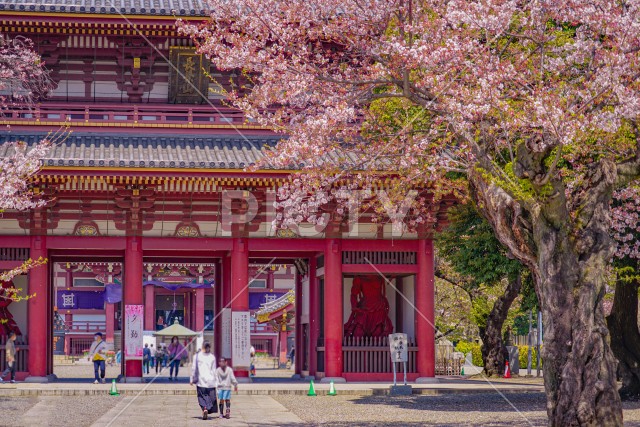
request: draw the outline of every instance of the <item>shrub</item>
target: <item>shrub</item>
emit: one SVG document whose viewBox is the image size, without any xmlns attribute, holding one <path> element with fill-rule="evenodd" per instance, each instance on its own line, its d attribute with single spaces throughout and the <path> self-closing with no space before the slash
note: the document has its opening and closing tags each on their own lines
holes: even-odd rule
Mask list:
<svg viewBox="0 0 640 427">
<path fill-rule="evenodd" d="M 518 346 L 519 352 L 519 357 L 520 369 L 526 369 L 528 360 L 528 345 L 522 345 Z M 538 357 L 537 352 L 535 346 L 532 346 L 532 369 L 534 370 L 536 369 L 537 357 Z M 542 367 L 542 358 L 539 365 Z"/>
</svg>

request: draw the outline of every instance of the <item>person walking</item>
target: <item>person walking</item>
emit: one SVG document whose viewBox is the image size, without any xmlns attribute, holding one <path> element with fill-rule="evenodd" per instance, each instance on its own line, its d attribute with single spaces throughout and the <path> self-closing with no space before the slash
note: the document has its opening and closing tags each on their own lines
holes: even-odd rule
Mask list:
<svg viewBox="0 0 640 427">
<path fill-rule="evenodd" d="M 250 376 L 255 378 L 256 374 L 255 364 L 256 362 L 256 353 L 255 349 L 252 345 L 250 348 Z"/>
<path fill-rule="evenodd" d="M 289 354 L 289 358 L 292 367 L 295 367 L 295 346 L 292 346 L 290 351 Z"/>
<path fill-rule="evenodd" d="M 151 352 L 148 344 L 145 344 L 143 350 L 143 373 L 145 374 L 149 374 L 149 369 L 151 358 Z"/>
<path fill-rule="evenodd" d="M 155 359 L 156 349 L 155 349 L 153 344 L 150 344 L 150 350 L 151 354 L 150 361 L 150 367 L 153 368 L 155 364 Z"/>
<path fill-rule="evenodd" d="M 173 375 L 174 380 L 177 381 L 177 377 L 182 357 L 186 354 L 186 350 L 184 346 L 180 343 L 178 338 L 179 337 L 175 336 L 171 338 L 171 342 L 168 348 L 170 365 L 170 371 L 169 380 L 171 380 Z"/>
<path fill-rule="evenodd" d="M 94 384 L 98 384 L 100 381 L 105 384 L 106 357 L 107 347 L 106 342 L 102 340 L 102 333 L 98 332 L 94 335 L 94 341 L 91 346 L 89 353 L 88 360 L 93 361 L 94 367 L 94 373 L 95 379 Z"/>
<path fill-rule="evenodd" d="M 165 351 L 165 347 L 161 345 L 157 349 L 155 353 L 155 370 L 156 374 L 160 373 L 162 371 L 165 354 L 164 349 Z"/>
<path fill-rule="evenodd" d="M 198 402 L 202 411 L 202 419 L 206 420 L 209 414 L 217 412 L 216 395 L 216 389 L 217 385 L 216 378 L 216 361 L 215 357 L 211 352 L 211 347 L 210 343 L 205 341 L 202 347 L 202 351 L 197 352 L 194 356 L 191 370 L 190 385 L 196 385 L 197 391 Z"/>
<path fill-rule="evenodd" d="M 216 381 L 218 388 L 218 398 L 219 402 L 220 418 L 230 418 L 230 408 L 231 388 L 233 387 L 235 392 L 237 392 L 238 383 L 232 368 L 227 366 L 227 362 L 225 358 L 221 358 L 219 362 L 220 366 L 216 370 Z M 226 405 L 226 412 L 223 412 L 225 408 Z"/>
<path fill-rule="evenodd" d="M 10 374 L 10 382 L 15 384 L 15 378 L 17 369 L 17 365 L 16 356 L 17 351 L 14 343 L 17 338 L 17 334 L 13 331 L 9 333 L 7 341 L 5 347 L 5 358 L 7 367 L 2 373 L 0 377 L 0 383 L 4 383 L 4 377 L 8 374 Z"/>
</svg>

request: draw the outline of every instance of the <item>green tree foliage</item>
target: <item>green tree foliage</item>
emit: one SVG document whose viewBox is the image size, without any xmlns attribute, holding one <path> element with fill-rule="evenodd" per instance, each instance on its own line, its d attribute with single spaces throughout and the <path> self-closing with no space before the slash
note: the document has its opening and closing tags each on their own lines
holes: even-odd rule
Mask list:
<svg viewBox="0 0 640 427">
<path fill-rule="evenodd" d="M 504 248 L 496 238 L 494 233 L 488 222 L 480 216 L 474 206 L 470 204 L 465 204 L 452 209 L 449 215 L 449 226 L 438 235 L 436 241 L 439 255 L 451 263 L 454 270 L 461 275 L 466 277 L 469 290 L 477 289 L 483 286 L 493 286 L 499 283 L 504 279 L 512 279 L 523 272 L 523 267 L 519 261 L 509 258 Z"/>
</svg>

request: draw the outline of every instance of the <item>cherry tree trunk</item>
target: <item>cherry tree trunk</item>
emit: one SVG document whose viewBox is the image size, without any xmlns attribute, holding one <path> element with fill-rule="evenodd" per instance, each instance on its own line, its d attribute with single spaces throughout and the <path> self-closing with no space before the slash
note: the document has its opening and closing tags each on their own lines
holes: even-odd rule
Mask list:
<svg viewBox="0 0 640 427">
<path fill-rule="evenodd" d="M 494 229 L 497 238 L 531 271 L 543 317 L 544 340 L 542 350 L 543 366 L 549 425 L 558 427 L 577 426 L 622 426 L 622 408 L 616 381 L 616 361 L 610 346 L 603 305 L 607 267 L 615 249 L 609 234 L 609 210 L 616 178 L 615 165 L 602 162 L 599 166 L 592 167 L 583 182 L 583 186 L 575 190 L 576 198 L 568 199 L 561 177 L 553 177 L 545 188 L 545 196 L 525 197 L 518 201 L 495 183 L 480 174 L 472 174 L 470 190 L 477 204 Z M 529 152 L 519 153 L 518 166 L 513 169 L 519 177 L 543 176 L 544 156 Z"/>
<path fill-rule="evenodd" d="M 510 308 L 513 302 L 520 292 L 522 282 L 520 275 L 516 279 L 510 280 L 504 294 L 500 296 L 494 304 L 486 322 L 486 327 L 480 329 L 480 336 L 483 342 L 481 349 L 484 365 L 485 372 L 487 376 L 498 376 L 504 373 L 506 348 L 502 338 L 502 329 Z"/>
<path fill-rule="evenodd" d="M 578 260 L 554 251 L 547 256 L 549 262 L 544 268 L 549 274 L 544 277 L 538 292 L 542 302 L 544 341 L 542 353 L 545 387 L 548 399 L 548 413 L 551 426 L 580 426 L 584 425 L 611 426 L 622 425 L 622 414 L 620 400 L 617 390 L 615 370 L 616 362 L 608 341 L 608 334 L 602 305 L 604 278 L 605 259 Z"/>
<path fill-rule="evenodd" d="M 639 283 L 635 280 L 631 282 L 620 279 L 616 285 L 613 307 L 607 320 L 611 337 L 611 348 L 618 361 L 618 373 L 622 381 L 622 387 L 619 392 L 622 400 L 640 400 L 640 333 L 638 327 L 638 291 Z"/>
</svg>

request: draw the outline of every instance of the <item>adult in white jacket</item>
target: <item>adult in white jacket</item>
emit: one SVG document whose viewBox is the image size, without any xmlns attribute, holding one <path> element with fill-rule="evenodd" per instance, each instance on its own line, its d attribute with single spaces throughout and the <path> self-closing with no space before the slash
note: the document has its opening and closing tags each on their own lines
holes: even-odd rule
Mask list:
<svg viewBox="0 0 640 427">
<path fill-rule="evenodd" d="M 217 412 L 216 390 L 217 384 L 215 372 L 216 366 L 216 361 L 215 357 L 211 352 L 211 347 L 210 343 L 205 341 L 202 347 L 202 351 L 198 352 L 193 358 L 190 381 L 191 385 L 196 385 L 197 389 L 198 402 L 201 408 L 203 421 L 207 419 L 209 413 Z"/>
</svg>

